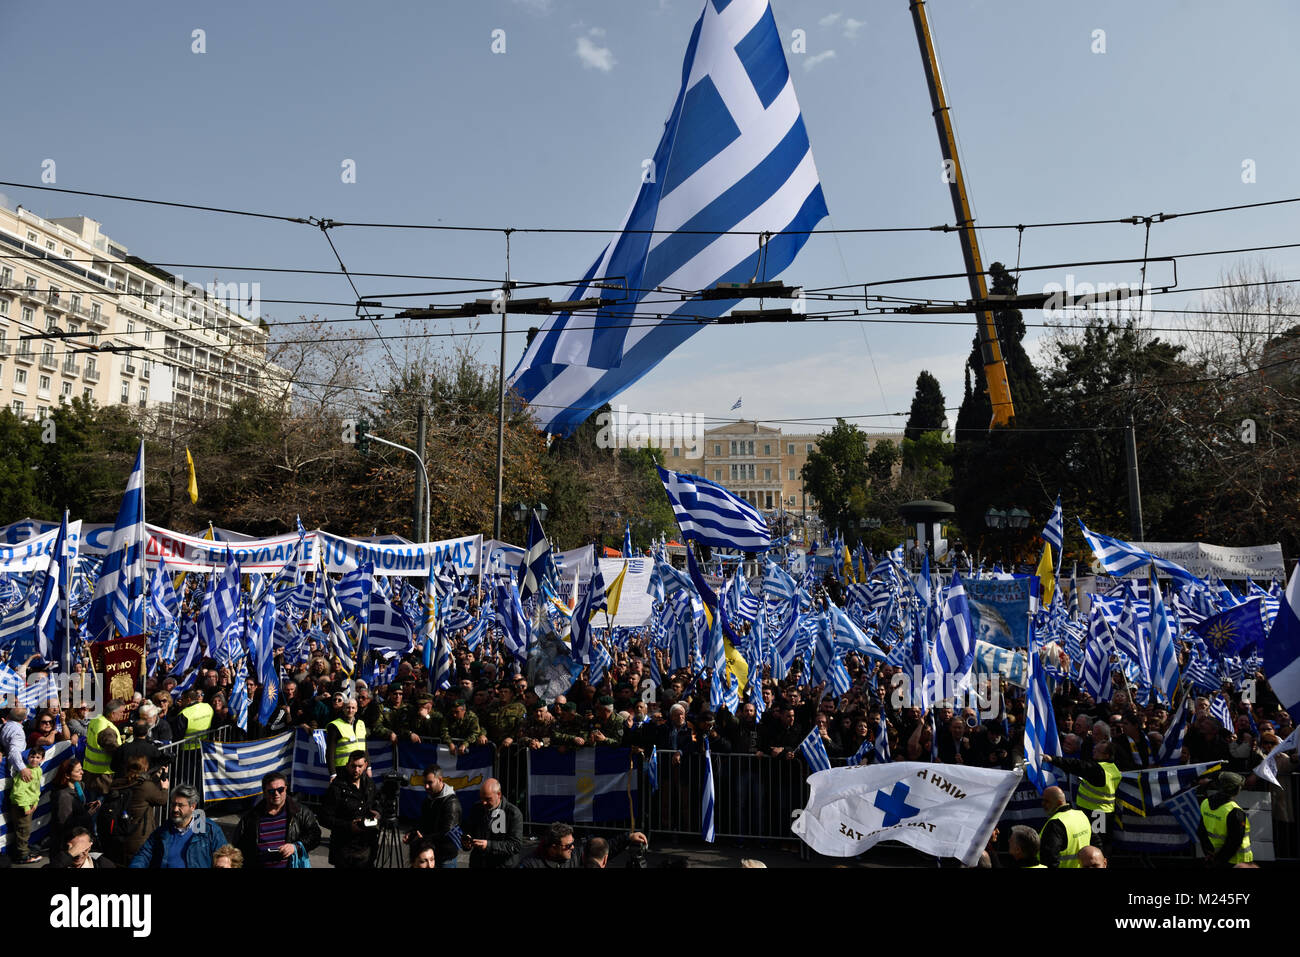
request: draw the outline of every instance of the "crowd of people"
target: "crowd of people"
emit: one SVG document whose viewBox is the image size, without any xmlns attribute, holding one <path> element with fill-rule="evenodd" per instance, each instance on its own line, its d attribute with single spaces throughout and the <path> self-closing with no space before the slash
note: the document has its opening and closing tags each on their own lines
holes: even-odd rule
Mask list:
<svg viewBox="0 0 1300 957">
<path fill-rule="evenodd" d="M 596 682 L 584 671 L 565 692 L 545 701 L 501 644 L 489 637 L 471 651 L 464 632 L 451 636 L 453 673 L 449 687 L 433 691 L 419 649 L 403 657 L 387 680 L 373 687 L 346 674 L 326 644 L 312 644 L 308 661 L 280 668 L 284 678 L 268 721 L 257 720 L 263 688 L 249 678 L 248 738 L 264 737 L 295 727 L 322 729 L 336 776 L 316 814 L 266 781 L 259 806 L 272 822 L 244 819 L 226 850 L 214 822 L 205 840 L 178 849 L 167 837 L 194 812 L 198 796 L 170 785 L 161 745 L 232 725 L 233 670 L 204 658 L 192 685 L 178 696 L 174 677 L 153 678 L 132 700 L 110 700 L 103 715 L 91 718 L 85 709 L 9 709 L 0 740 L 10 771 L 8 861 L 29 864 L 38 859 L 26 836 L 41 785 L 39 765 L 46 749 L 63 739 L 83 747 L 53 775 L 49 847 L 57 860 L 75 859 L 89 834 L 106 859 L 122 866 L 171 866 L 209 858 L 244 866 L 290 866 L 320 843 L 322 824 L 330 833 L 330 862 L 340 867 L 372 864 L 378 811 L 373 781 L 366 771 L 367 750 L 406 741 L 442 743 L 457 754 L 479 744 L 512 754 L 540 748 L 630 748 L 644 758 L 654 749 L 666 753 L 666 792 L 687 788 L 706 744 L 712 755 L 753 755 L 762 773 L 738 772 L 719 781 L 722 833 L 786 834 L 790 812 L 801 805 L 808 769 L 799 747 L 814 729 L 834 764 L 869 750 L 878 759 L 915 760 L 1011 770 L 1022 757 L 1026 704 L 1023 691 L 1006 685 L 993 713 L 973 707 L 919 707 L 897 696 L 899 668 L 853 653 L 844 659 L 852 685 L 838 697 L 809 682 L 798 660 L 782 680 L 762 679 L 760 696 L 731 710 L 710 707 L 709 673 L 670 669 L 666 651 L 650 649 L 648 633 L 633 633 Z M 1118 687 L 1110 701 L 1096 702 L 1071 682 L 1060 681 L 1053 701 L 1063 756 L 1059 763 L 1087 779 L 1100 762 L 1122 771 L 1153 766 L 1174 718 L 1164 703 L 1138 704 L 1117 670 Z M 455 866 L 459 851 L 470 851 L 470 867 L 518 864 L 523 844 L 518 781 L 484 783 L 477 817 L 458 820 L 459 806 L 435 766 L 425 776 L 431 809 L 406 836 L 412 848 L 441 867 Z M 1223 703 L 1197 697 L 1179 761 L 1219 761 L 1248 787 L 1262 787 L 1249 772 L 1293 729 L 1290 718 L 1259 679 L 1254 702 L 1227 688 Z M 1289 792 L 1273 802 L 1276 841 L 1289 849 L 1295 840 Z M 1294 760 L 1282 755 L 1278 767 L 1287 791 Z M 1007 834 L 996 849 L 1014 860 L 1016 844 Z"/>
</svg>

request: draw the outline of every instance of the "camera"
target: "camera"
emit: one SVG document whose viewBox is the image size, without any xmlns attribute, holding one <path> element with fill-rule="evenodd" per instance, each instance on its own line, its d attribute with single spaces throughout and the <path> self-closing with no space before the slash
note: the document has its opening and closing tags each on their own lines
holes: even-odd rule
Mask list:
<svg viewBox="0 0 1300 957">
<path fill-rule="evenodd" d="M 398 807 L 401 791 L 407 780 L 399 773 L 391 769 L 383 775 L 378 789 L 377 800 L 381 818 L 385 823 L 396 821 L 398 816 Z"/>
</svg>

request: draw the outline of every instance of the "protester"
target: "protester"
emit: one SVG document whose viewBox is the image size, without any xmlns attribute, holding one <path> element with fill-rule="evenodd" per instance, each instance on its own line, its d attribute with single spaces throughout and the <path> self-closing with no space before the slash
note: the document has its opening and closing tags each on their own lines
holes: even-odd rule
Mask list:
<svg viewBox="0 0 1300 957">
<path fill-rule="evenodd" d="M 288 791 L 287 779 L 283 772 L 273 771 L 263 775 L 261 785 L 262 799 L 240 817 L 231 843 L 241 851 L 248 868 L 282 869 L 290 867 L 295 858 L 304 859 L 321 843 L 321 831 L 315 815 L 310 810 L 294 801 Z"/>
<path fill-rule="evenodd" d="M 489 778 L 480 786 L 480 800 L 473 808 L 466 822 L 463 848 L 470 851 L 469 867 L 473 869 L 491 869 L 514 868 L 519 864 L 523 843 L 523 815 L 517 807 L 502 797 L 500 782 L 494 778 Z"/>
<path fill-rule="evenodd" d="M 216 851 L 226 844 L 225 836 L 217 823 L 198 811 L 199 796 L 197 790 L 188 785 L 179 785 L 173 791 L 171 798 L 171 812 L 169 821 L 152 832 L 130 863 L 130 868 L 211 868 Z"/>
<path fill-rule="evenodd" d="M 368 759 L 364 751 L 353 751 L 348 754 L 347 761 L 331 781 L 323 799 L 320 812 L 320 822 L 330 829 L 329 864 L 339 868 L 362 869 L 371 868 L 378 841 L 378 824 L 380 816 L 377 808 L 375 787 L 370 776 L 365 773 L 368 766 Z"/>
</svg>

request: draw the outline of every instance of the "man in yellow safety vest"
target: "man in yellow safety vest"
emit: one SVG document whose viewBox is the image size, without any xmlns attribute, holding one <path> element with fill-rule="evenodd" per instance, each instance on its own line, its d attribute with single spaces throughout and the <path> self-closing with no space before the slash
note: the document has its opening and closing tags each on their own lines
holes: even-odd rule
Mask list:
<svg viewBox="0 0 1300 957">
<path fill-rule="evenodd" d="M 1250 823 L 1245 811 L 1234 800 L 1244 784 L 1242 776 L 1232 772 L 1224 772 L 1219 775 L 1216 792 L 1200 803 L 1201 821 L 1198 829 L 1201 845 L 1211 867 L 1229 867 L 1242 863 L 1250 863 L 1254 860 L 1250 842 Z"/>
<path fill-rule="evenodd" d="M 1088 817 L 1083 811 L 1070 807 L 1061 787 L 1052 786 L 1044 790 L 1042 798 L 1042 806 L 1049 818 L 1039 833 L 1039 845 L 1038 862 L 1048 868 L 1079 868 L 1079 851 L 1091 843 L 1092 829 Z"/>
</svg>

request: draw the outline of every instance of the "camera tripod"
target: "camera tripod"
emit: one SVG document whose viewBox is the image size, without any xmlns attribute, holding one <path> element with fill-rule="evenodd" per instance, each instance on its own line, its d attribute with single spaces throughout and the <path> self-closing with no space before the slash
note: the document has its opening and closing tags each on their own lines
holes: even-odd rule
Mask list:
<svg viewBox="0 0 1300 957">
<path fill-rule="evenodd" d="M 374 860 L 374 868 L 406 868 L 406 850 L 396 815 L 384 815 L 378 826 L 377 845 Z"/>
</svg>

